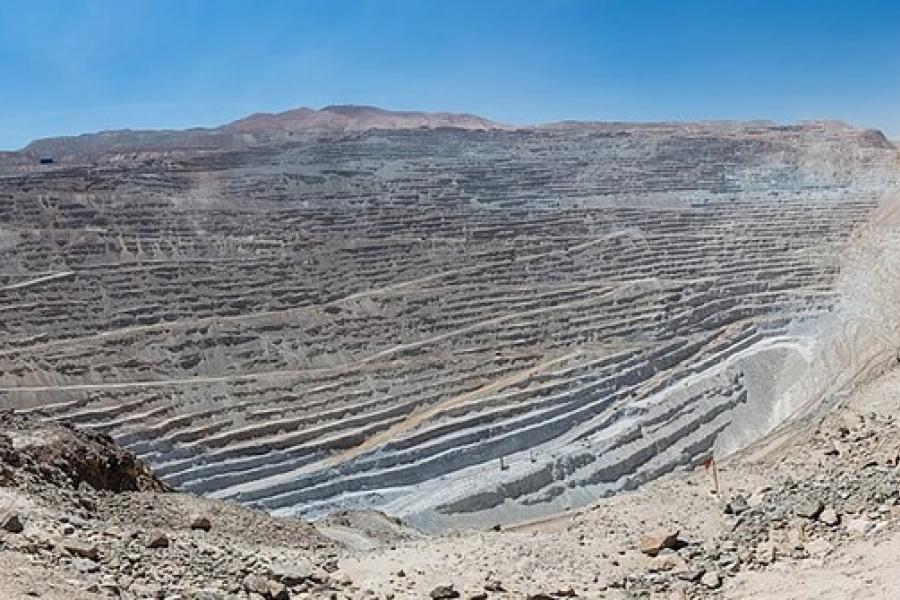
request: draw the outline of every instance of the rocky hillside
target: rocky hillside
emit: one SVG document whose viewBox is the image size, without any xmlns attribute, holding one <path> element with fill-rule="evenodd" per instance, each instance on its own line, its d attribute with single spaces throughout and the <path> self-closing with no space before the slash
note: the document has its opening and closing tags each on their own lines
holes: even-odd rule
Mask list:
<svg viewBox="0 0 900 600">
<path fill-rule="evenodd" d="M 762 123 L 586 124 L 524 130 L 444 128 L 379 129 L 232 150 L 119 154 L 82 165 L 52 165 L 0 178 L 0 402 L 28 414 L 104 432 L 140 457 L 173 487 L 286 515 L 311 517 L 345 509 L 380 509 L 429 530 L 517 521 L 584 505 L 740 447 L 763 435 L 818 392 L 803 383 L 828 380 L 833 373 L 817 373 L 816 340 L 835 318 L 845 290 L 837 286 L 856 231 L 870 223 L 899 174 L 896 150 L 877 135 L 835 123 L 806 123 L 788 127 Z M 349 114 L 361 123 L 382 113 L 353 109 Z M 333 108 L 326 118 L 352 118 Z"/>
<path fill-rule="evenodd" d="M 284 600 L 308 591 L 323 598 L 346 588 L 348 584 L 335 576 L 337 546 L 306 523 L 290 519 L 276 519 L 235 506 L 176 493 L 152 475 L 146 465 L 102 435 L 16 416 L 7 411 L 0 416 L 0 597 L 11 600 L 31 597 L 67 599 L 108 597 L 123 598 L 263 598 Z"/>
</svg>

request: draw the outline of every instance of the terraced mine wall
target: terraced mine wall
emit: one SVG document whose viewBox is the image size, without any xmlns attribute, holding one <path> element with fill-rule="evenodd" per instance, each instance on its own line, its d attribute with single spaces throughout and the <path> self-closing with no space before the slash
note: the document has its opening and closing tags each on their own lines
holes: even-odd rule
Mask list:
<svg viewBox="0 0 900 600">
<path fill-rule="evenodd" d="M 290 144 L 120 153 L 82 164 L 5 169 L 0 187 L 0 405 L 108 432 L 154 467 L 162 479 L 184 490 L 235 500 L 282 514 L 319 515 L 341 507 L 379 507 L 426 529 L 494 524 L 573 507 L 741 447 L 769 431 L 805 403 L 816 386 L 796 387 L 820 365 L 817 341 L 849 287 L 839 285 L 845 250 L 896 183 L 897 151 L 879 134 L 825 122 L 783 127 L 766 124 L 710 123 L 687 125 L 570 124 L 516 131 L 417 130 L 364 132 Z"/>
</svg>

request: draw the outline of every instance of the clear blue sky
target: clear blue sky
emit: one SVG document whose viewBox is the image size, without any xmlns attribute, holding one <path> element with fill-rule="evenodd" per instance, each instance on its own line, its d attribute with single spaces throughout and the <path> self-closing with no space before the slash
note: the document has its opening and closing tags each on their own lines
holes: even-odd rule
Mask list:
<svg viewBox="0 0 900 600">
<path fill-rule="evenodd" d="M 342 103 L 376 104 L 385 108 L 466 111 L 509 122 L 532 123 L 564 119 L 647 120 L 722 118 L 769 118 L 784 121 L 812 118 L 838 118 L 900 136 L 900 2 L 885 0 L 284 0 L 104 0 L 0 0 L 0 148 L 18 148 L 33 138 L 111 128 L 148 128 L 216 125 L 253 112 Z"/>
</svg>

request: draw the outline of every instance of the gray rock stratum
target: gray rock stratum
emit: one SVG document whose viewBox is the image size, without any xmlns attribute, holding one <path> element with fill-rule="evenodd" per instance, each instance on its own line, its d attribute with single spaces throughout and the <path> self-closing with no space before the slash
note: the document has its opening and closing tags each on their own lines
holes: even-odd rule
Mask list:
<svg viewBox="0 0 900 600">
<path fill-rule="evenodd" d="M 805 401 L 795 384 L 814 372 L 817 339 L 841 298 L 835 280 L 849 240 L 897 183 L 897 151 L 881 134 L 832 123 L 563 124 L 515 129 L 465 115 L 432 116 L 340 107 L 317 112 L 259 116 L 214 130 L 158 134 L 117 132 L 112 147 L 94 138 L 40 142 L 0 160 L 0 405 L 107 433 L 151 465 L 161 479 L 178 488 L 261 507 L 279 514 L 319 515 L 341 508 L 376 507 L 426 529 L 511 521 L 576 506 L 743 446 L 771 430 Z M 36 166 L 36 156 L 56 152 L 57 165 Z"/>
</svg>

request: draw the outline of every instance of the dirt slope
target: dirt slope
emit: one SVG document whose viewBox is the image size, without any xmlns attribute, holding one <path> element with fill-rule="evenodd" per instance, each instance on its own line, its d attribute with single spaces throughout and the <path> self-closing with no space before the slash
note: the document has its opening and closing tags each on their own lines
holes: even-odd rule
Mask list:
<svg viewBox="0 0 900 600">
<path fill-rule="evenodd" d="M 820 424 L 794 428 L 789 444 L 756 448 L 719 464 L 720 494 L 711 494 L 711 473 L 703 470 L 670 476 L 637 492 L 619 495 L 585 510 L 501 530 L 448 535 L 399 543 L 395 549 L 360 554 L 342 565 L 359 584 L 399 598 L 422 598 L 438 585 L 452 585 L 470 599 L 499 582 L 507 593 L 487 592 L 489 598 L 518 598 L 573 591 L 581 598 L 671 597 L 778 598 L 896 598 L 900 583 L 896 562 L 900 557 L 900 507 L 898 503 L 898 424 L 894 418 L 900 405 L 900 370 L 894 370 L 862 389 Z M 636 548 L 640 535 L 660 528 L 679 533 L 681 549 L 665 550 L 653 559 Z"/>
</svg>

